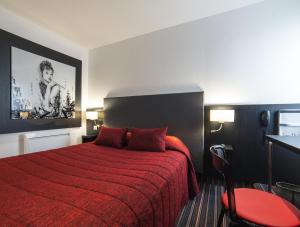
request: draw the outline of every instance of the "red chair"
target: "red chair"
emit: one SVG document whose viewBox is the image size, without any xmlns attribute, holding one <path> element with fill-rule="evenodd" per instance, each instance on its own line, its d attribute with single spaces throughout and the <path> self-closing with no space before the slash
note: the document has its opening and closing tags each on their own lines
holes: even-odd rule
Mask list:
<svg viewBox="0 0 300 227">
<path fill-rule="evenodd" d="M 234 189 L 234 184 L 231 177 L 231 167 L 230 163 L 226 157 L 224 146 L 221 145 L 211 146 L 210 150 L 212 155 L 212 160 L 214 168 L 224 177 L 226 190 L 222 197 L 222 210 L 218 220 L 218 227 L 222 224 L 225 212 L 230 217 L 231 223 L 244 224 L 253 224 L 261 226 L 284 227 L 300 227 L 300 212 L 294 205 L 282 198 L 273 194 L 255 189 L 245 188 L 238 188 Z"/>
</svg>

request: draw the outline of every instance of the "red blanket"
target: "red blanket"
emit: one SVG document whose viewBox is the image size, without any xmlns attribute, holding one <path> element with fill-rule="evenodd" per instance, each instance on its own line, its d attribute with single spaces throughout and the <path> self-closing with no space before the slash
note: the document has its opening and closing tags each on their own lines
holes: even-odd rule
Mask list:
<svg viewBox="0 0 300 227">
<path fill-rule="evenodd" d="M 90 143 L 26 155 L 2 159 L 0 161 L 0 225 L 16 225 L 23 226 L 27 225 L 40 226 L 89 226 L 93 225 L 102 226 L 174 226 L 176 217 L 188 200 L 189 196 L 194 196 L 198 191 L 194 172 L 187 149 L 175 142 L 175 148 L 181 152 L 170 150 L 163 152 L 143 152 L 100 146 Z"/>
</svg>

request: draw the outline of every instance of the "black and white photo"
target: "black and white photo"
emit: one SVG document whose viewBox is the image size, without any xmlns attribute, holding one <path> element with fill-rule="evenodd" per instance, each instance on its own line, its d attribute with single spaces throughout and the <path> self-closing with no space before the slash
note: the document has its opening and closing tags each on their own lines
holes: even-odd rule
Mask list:
<svg viewBox="0 0 300 227">
<path fill-rule="evenodd" d="M 44 57 L 25 51 L 15 47 L 11 47 L 11 119 L 47 119 L 70 118 L 75 118 L 75 94 L 76 68 L 72 66 Z"/>
</svg>

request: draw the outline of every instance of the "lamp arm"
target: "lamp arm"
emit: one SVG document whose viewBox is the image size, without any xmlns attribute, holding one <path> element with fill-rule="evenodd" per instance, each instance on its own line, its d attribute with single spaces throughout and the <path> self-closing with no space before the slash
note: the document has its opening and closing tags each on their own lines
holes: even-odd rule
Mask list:
<svg viewBox="0 0 300 227">
<path fill-rule="evenodd" d="M 97 120 L 94 120 L 94 127 L 97 127 L 98 130 L 99 127 L 99 123 L 98 125 Z"/>
<path fill-rule="evenodd" d="M 211 133 L 213 133 L 217 132 L 221 130 L 223 126 L 223 124 L 224 123 L 220 122 L 220 127 L 218 129 L 212 130 L 211 129 Z"/>
</svg>

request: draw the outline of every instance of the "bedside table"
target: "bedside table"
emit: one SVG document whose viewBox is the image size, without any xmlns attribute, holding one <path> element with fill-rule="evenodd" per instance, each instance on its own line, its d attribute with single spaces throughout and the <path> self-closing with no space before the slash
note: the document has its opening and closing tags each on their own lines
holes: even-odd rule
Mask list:
<svg viewBox="0 0 300 227">
<path fill-rule="evenodd" d="M 83 135 L 82 138 L 82 143 L 92 142 L 93 141 L 97 138 L 97 134 L 93 134 L 95 135 Z"/>
</svg>

